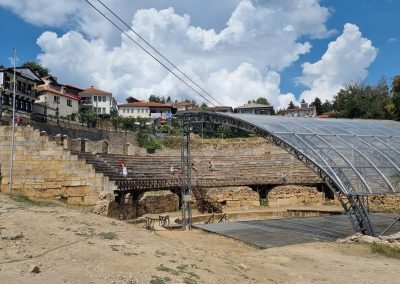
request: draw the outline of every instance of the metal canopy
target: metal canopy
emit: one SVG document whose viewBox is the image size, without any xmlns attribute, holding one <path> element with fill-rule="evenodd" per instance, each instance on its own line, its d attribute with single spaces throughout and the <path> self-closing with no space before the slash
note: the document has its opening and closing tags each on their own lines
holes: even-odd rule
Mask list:
<svg viewBox="0 0 400 284">
<path fill-rule="evenodd" d="M 356 231 L 373 236 L 376 234 L 364 199 L 368 195 L 400 193 L 400 123 L 392 121 L 333 119 L 299 118 L 292 118 L 277 116 L 271 116 L 192 111 L 179 114 L 181 121 L 182 133 L 181 146 L 183 151 L 181 156 L 183 173 L 182 196 L 191 195 L 190 170 L 190 132 L 216 131 L 219 125 L 227 125 L 239 130 L 258 134 L 310 166 L 334 193 L 350 219 L 351 223 Z M 184 224 L 183 229 L 191 226 L 191 213 L 190 202 L 186 202 L 182 208 Z"/>
<path fill-rule="evenodd" d="M 291 146 L 304 155 L 326 173 L 335 183 L 338 188 L 346 195 L 363 195 L 400 193 L 400 123 L 392 121 L 366 120 L 332 119 L 302 118 L 296 118 L 276 116 L 246 115 L 242 114 L 223 114 L 250 123 L 258 128 L 267 132 Z"/>
</svg>

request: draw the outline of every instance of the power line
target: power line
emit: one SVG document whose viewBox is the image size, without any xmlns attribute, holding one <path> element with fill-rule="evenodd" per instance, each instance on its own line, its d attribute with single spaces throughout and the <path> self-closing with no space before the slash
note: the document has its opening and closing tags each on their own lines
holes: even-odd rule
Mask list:
<svg viewBox="0 0 400 284">
<path fill-rule="evenodd" d="M 215 106 L 215 104 L 213 103 L 190 85 L 180 77 L 167 66 L 158 59 L 139 43 L 128 34 L 108 17 L 96 7 L 88 0 L 83 0 L 86 2 L 101 15 L 114 26 L 122 33 L 132 41 L 138 46 L 145 52 L 155 60 L 162 66 L 172 74 L 183 83 L 208 102 L 213 106 Z"/>
<path fill-rule="evenodd" d="M 147 41 L 130 26 L 113 11 L 106 5 L 100 0 L 96 0 L 113 15 L 130 30 L 136 35 L 143 41 L 153 50 L 171 65 L 180 73 L 201 90 L 219 104 L 222 105 L 218 100 L 213 97 L 210 93 L 205 90 L 195 82 L 168 59 L 152 45 Z"/>
</svg>

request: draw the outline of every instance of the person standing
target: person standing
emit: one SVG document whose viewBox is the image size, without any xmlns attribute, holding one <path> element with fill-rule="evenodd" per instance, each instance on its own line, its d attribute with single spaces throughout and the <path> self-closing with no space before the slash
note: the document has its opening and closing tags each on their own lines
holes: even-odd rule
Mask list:
<svg viewBox="0 0 400 284">
<path fill-rule="evenodd" d="M 128 170 L 125 162 L 123 161 L 120 162 L 120 163 L 122 170 L 122 175 L 125 177 L 127 177 L 128 173 Z"/>
</svg>

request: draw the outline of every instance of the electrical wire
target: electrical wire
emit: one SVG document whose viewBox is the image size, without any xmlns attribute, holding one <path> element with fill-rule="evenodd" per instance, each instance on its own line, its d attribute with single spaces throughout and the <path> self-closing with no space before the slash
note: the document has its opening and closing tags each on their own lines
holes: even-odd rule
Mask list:
<svg viewBox="0 0 400 284">
<path fill-rule="evenodd" d="M 172 70 L 152 54 L 144 47 L 138 42 L 134 39 L 115 23 L 101 11 L 88 0 L 83 0 L 86 2 L 101 15 L 114 26 L 122 33 L 128 38 L 132 41 L 146 53 L 159 63 L 162 66 L 172 74 L 179 80 L 183 83 L 209 103 L 213 106 L 215 106 L 215 104 L 213 103 L 207 98 L 200 93 L 200 92 L 190 85 L 179 76 Z"/>
<path fill-rule="evenodd" d="M 105 4 L 100 0 L 96 0 L 113 15 L 130 30 L 143 41 L 153 50 L 165 60 L 172 66 L 180 73 L 196 86 L 211 98 L 216 102 L 221 105 L 222 105 L 218 100 L 213 97 L 210 93 L 205 90 L 188 76 L 175 65 L 160 52 L 152 45 L 147 41 L 138 33 L 130 26 Z"/>
</svg>

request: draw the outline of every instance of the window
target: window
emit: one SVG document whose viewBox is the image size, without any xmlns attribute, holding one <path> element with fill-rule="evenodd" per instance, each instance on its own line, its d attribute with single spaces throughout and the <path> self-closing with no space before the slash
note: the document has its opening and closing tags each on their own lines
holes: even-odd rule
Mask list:
<svg viewBox="0 0 400 284">
<path fill-rule="evenodd" d="M 123 113 L 126 113 L 126 109 L 123 109 Z"/>
<path fill-rule="evenodd" d="M 56 103 L 60 103 L 60 98 L 58 96 L 54 96 L 54 102 Z"/>
<path fill-rule="evenodd" d="M 101 109 L 103 110 L 102 113 L 105 114 L 106 112 L 106 108 L 104 107 Z"/>
<path fill-rule="evenodd" d="M 67 100 L 67 106 L 72 107 L 72 100 L 68 99 Z"/>
<path fill-rule="evenodd" d="M 103 96 L 103 102 L 106 102 L 106 96 Z"/>
<path fill-rule="evenodd" d="M 97 96 L 93 96 L 93 99 L 96 103 L 97 101 Z"/>
</svg>

